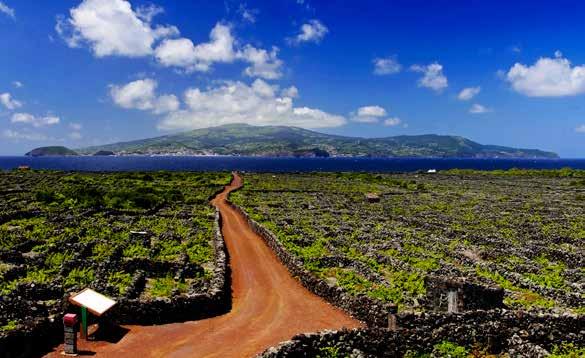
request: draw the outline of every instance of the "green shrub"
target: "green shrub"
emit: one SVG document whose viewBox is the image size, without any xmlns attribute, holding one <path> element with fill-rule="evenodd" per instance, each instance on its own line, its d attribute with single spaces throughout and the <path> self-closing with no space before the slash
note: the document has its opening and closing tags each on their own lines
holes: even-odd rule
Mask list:
<svg viewBox="0 0 585 358">
<path fill-rule="evenodd" d="M 564 343 L 560 345 L 554 346 L 551 353 L 550 358 L 581 358 L 585 357 L 585 347 L 581 347 L 577 346 L 572 343 Z"/>
<path fill-rule="evenodd" d="M 449 341 L 445 341 L 441 343 L 434 346 L 433 352 L 436 356 L 440 357 L 451 358 L 466 358 L 469 354 L 469 350 L 464 347 L 458 345 Z"/>
<path fill-rule="evenodd" d="M 123 295 L 132 283 L 132 277 L 129 273 L 121 272 L 113 272 L 108 278 L 108 284 L 117 288 L 120 295 Z"/>
<path fill-rule="evenodd" d="M 95 280 L 95 274 L 93 268 L 74 268 L 68 275 L 64 280 L 63 285 L 66 289 L 74 286 L 87 286 Z"/>
</svg>

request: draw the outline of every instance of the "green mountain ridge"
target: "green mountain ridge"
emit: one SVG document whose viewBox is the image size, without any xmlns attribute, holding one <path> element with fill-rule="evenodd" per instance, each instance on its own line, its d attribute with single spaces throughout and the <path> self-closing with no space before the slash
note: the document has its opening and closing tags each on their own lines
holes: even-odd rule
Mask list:
<svg viewBox="0 0 585 358">
<path fill-rule="evenodd" d="M 254 126 L 243 124 L 230 124 L 153 138 L 78 149 L 78 153 L 87 155 L 102 151 L 110 151 L 120 155 L 217 155 L 262 156 L 339 157 L 345 156 L 396 157 L 453 157 L 476 158 L 558 158 L 558 154 L 534 149 L 521 149 L 491 145 L 483 145 L 459 136 L 435 135 L 425 135 L 399 136 L 380 138 L 368 138 L 350 137 L 326 134 L 295 127 L 279 126 Z"/>
</svg>

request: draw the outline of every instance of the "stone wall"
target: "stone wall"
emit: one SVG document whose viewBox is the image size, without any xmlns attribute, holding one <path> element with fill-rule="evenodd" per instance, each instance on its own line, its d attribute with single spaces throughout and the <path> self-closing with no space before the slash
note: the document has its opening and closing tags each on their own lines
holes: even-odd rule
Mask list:
<svg viewBox="0 0 585 358">
<path fill-rule="evenodd" d="M 118 304 L 103 317 L 111 322 L 121 324 L 156 324 L 194 320 L 215 316 L 229 312 L 231 305 L 231 274 L 228 263 L 228 255 L 221 231 L 221 216 L 216 208 L 215 219 L 215 232 L 213 243 L 215 250 L 214 270 L 213 277 L 203 293 L 188 292 L 188 294 L 176 295 L 171 298 L 141 299 L 137 297 L 144 285 L 145 271 L 139 270 L 134 277 L 133 284 L 124 297 L 118 299 Z M 3 297 L 0 301 L 0 313 L 9 311 L 28 312 L 33 310 L 42 312 L 43 319 L 25 319 L 25 324 L 12 331 L 0 332 L 0 358 L 27 357 L 34 355 L 31 349 L 40 352 L 62 341 L 63 336 L 62 315 L 67 312 L 75 312 L 79 309 L 68 302 L 68 294 L 63 297 L 60 288 L 47 285 L 21 284 L 8 296 Z M 54 299 L 61 300 L 60 309 L 50 310 L 39 302 L 46 299 Z M 159 270 L 165 267 L 140 267 L 145 264 L 137 261 L 128 264 L 135 265 L 137 269 L 150 269 Z M 189 264 L 183 268 L 189 270 Z"/>
<path fill-rule="evenodd" d="M 249 217 L 247 213 L 238 206 L 228 201 L 228 204 L 245 218 L 254 231 L 261 237 L 272 250 L 283 264 L 287 267 L 292 276 L 297 278 L 305 288 L 334 305 L 342 309 L 351 315 L 372 327 L 388 327 L 388 312 L 394 310 L 394 306 L 390 304 L 386 304 L 363 295 L 357 296 L 353 296 L 346 292 L 340 287 L 331 285 L 322 280 L 317 278 L 304 268 L 301 261 L 293 255 L 289 253 L 273 234 L 258 223 Z"/>
<path fill-rule="evenodd" d="M 426 276 L 425 281 L 426 294 L 424 306 L 431 311 L 442 311 L 446 312 L 448 309 L 447 299 L 449 292 L 454 292 L 457 297 L 457 312 L 473 310 L 486 310 L 505 307 L 503 301 L 505 292 L 502 288 L 495 286 L 487 286 L 479 285 L 465 281 L 465 279 L 454 279 L 436 276 Z"/>
<path fill-rule="evenodd" d="M 285 357 L 312 357 L 323 353 L 324 349 L 334 349 L 341 356 L 378 357 L 401 357 L 408 351 L 415 352 L 432 352 L 434 345 L 447 341 L 471 348 L 475 344 L 491 353 L 507 352 L 516 357 L 537 357 L 559 344 L 569 342 L 579 346 L 585 345 L 585 316 L 542 315 L 516 311 L 499 310 L 469 312 L 462 314 L 415 314 L 399 315 L 400 330 L 394 331 L 376 328 L 334 331 L 295 336 L 291 340 L 265 351 L 261 356 L 266 358 Z"/>
</svg>

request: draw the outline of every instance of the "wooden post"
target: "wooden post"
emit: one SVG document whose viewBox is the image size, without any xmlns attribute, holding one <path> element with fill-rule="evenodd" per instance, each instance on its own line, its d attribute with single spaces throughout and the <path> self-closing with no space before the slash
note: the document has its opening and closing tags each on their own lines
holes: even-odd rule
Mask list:
<svg viewBox="0 0 585 358">
<path fill-rule="evenodd" d="M 397 318 L 398 309 L 396 305 L 391 305 L 388 310 L 388 328 L 390 331 L 394 331 L 398 329 L 398 325 Z"/>
<path fill-rule="evenodd" d="M 87 324 L 87 308 L 84 306 L 82 306 L 81 309 L 82 321 L 81 338 L 87 340 L 88 333 Z"/>
</svg>

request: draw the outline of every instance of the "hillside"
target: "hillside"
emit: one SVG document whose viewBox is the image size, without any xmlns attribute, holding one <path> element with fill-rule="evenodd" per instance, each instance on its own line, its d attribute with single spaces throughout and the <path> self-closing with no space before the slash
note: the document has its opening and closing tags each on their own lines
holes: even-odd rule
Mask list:
<svg viewBox="0 0 585 358">
<path fill-rule="evenodd" d="M 554 158 L 559 157 L 554 153 L 531 149 L 520 149 L 489 145 L 482 145 L 462 137 L 437 135 L 400 136 L 381 138 L 362 138 L 331 135 L 294 127 L 272 126 L 257 127 L 243 124 L 233 124 L 153 138 L 86 148 L 77 150 L 82 154 L 92 154 L 99 151 L 111 151 L 119 155 L 138 154 L 205 155 L 279 156 L 310 156 L 314 157 L 343 156 L 404 157 L 493 157 Z"/>
<path fill-rule="evenodd" d="M 27 156 L 31 156 L 35 157 L 42 156 L 76 156 L 80 154 L 72 150 L 62 146 L 49 146 L 47 147 L 42 147 L 36 148 L 25 154 Z"/>
</svg>

